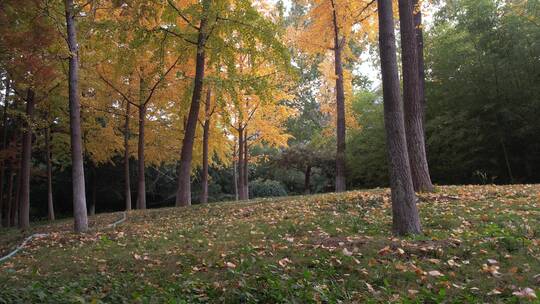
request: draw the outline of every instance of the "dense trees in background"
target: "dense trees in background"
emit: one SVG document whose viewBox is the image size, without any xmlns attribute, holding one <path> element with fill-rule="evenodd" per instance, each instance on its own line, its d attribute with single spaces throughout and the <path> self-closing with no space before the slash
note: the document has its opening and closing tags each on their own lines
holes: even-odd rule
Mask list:
<svg viewBox="0 0 540 304">
<path fill-rule="evenodd" d="M 325 192 L 392 185 L 396 234 L 420 232 L 413 190 L 430 191 L 434 184 L 539 182 L 540 128 L 537 117 L 540 111 L 538 1 L 448 0 L 440 6 L 429 27 L 421 25 L 421 1 L 293 1 L 286 10 L 284 3 L 242 0 L 214 1 L 78 1 L 8 0 L 0 2 L 0 93 L 1 110 L 0 196 L 3 226 L 27 227 L 31 219 L 76 215 L 76 231 L 87 229 L 87 213 L 165 206 L 269 196 Z M 379 51 L 383 85 L 368 82 L 358 71 L 365 54 Z M 392 38 L 397 16 L 401 35 Z M 131 204 L 133 194 L 138 203 Z"/>
</svg>

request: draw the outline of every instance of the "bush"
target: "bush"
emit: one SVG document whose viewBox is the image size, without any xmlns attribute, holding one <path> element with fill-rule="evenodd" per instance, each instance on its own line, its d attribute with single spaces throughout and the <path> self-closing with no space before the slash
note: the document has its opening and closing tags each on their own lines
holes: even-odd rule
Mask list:
<svg viewBox="0 0 540 304">
<path fill-rule="evenodd" d="M 271 180 L 257 179 L 249 183 L 249 192 L 250 198 L 265 197 L 273 197 L 286 196 L 287 192 L 285 188 L 279 181 Z"/>
</svg>

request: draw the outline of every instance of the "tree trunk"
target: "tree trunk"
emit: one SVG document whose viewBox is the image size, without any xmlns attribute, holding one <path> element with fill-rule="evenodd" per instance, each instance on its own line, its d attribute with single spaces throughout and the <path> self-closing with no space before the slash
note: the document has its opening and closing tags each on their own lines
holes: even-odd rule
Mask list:
<svg viewBox="0 0 540 304">
<path fill-rule="evenodd" d="M 137 209 L 146 209 L 146 202 L 145 179 L 145 157 L 144 153 L 145 139 L 145 126 L 146 110 L 146 106 L 141 104 L 139 107 L 139 127 L 138 150 L 138 188 Z"/>
<path fill-rule="evenodd" d="M 208 180 L 209 146 L 210 124 L 210 111 L 211 93 L 211 89 L 208 89 L 207 91 L 205 107 L 205 119 L 203 129 L 203 153 L 202 176 L 202 187 L 201 200 L 200 198 L 201 203 L 208 203 Z"/>
<path fill-rule="evenodd" d="M 17 226 L 18 219 L 18 215 L 20 196 L 21 175 L 20 172 L 20 161 L 18 160 L 14 163 L 14 167 L 15 177 L 16 178 L 15 183 L 14 196 L 12 201 L 10 205 L 11 205 L 10 220 L 10 226 L 13 227 Z"/>
<path fill-rule="evenodd" d="M 93 168 L 92 177 L 92 183 L 91 196 L 91 200 L 89 208 L 89 215 L 91 216 L 95 215 L 95 210 L 97 198 L 97 172 L 95 167 Z"/>
<path fill-rule="evenodd" d="M 248 139 L 247 141 L 248 134 L 246 129 L 244 129 L 244 163 L 243 168 L 244 172 L 243 175 L 243 184 L 244 182 L 243 188 L 244 192 L 244 196 L 246 200 L 249 200 L 249 156 L 248 143 Z"/>
<path fill-rule="evenodd" d="M 345 41 L 339 37 L 339 31 L 336 8 L 333 0 L 331 0 L 333 11 L 334 44 L 335 67 L 336 83 L 336 94 L 337 128 L 336 126 L 337 134 L 336 169 L 335 192 L 342 192 L 346 190 L 345 174 L 346 166 L 346 161 L 345 152 L 346 146 L 345 139 L 346 135 L 345 116 L 345 104 L 344 81 L 342 62 L 342 49 Z"/>
<path fill-rule="evenodd" d="M 433 186 L 430 178 L 425 147 L 425 141 L 422 112 L 423 113 L 419 92 L 419 70 L 417 46 L 417 38 L 414 24 L 412 0 L 399 0 L 400 30 L 401 34 L 402 60 L 404 96 L 405 126 L 408 150 L 411 170 L 414 188 L 417 191 L 433 191 Z"/>
<path fill-rule="evenodd" d="M 126 100 L 126 114 L 124 130 L 124 175 L 125 183 L 124 187 L 125 191 L 125 210 L 128 211 L 132 210 L 131 201 L 130 175 L 129 161 L 130 157 L 129 152 L 129 142 L 130 132 L 129 128 L 130 118 L 130 103 Z"/>
<path fill-rule="evenodd" d="M 244 183 L 245 175 L 244 164 L 245 166 L 244 157 L 245 157 L 244 150 L 245 147 L 244 142 L 244 132 L 242 128 L 240 128 L 238 132 L 239 136 L 238 141 L 238 188 L 239 200 L 246 200 L 247 198 L 245 195 Z"/>
<path fill-rule="evenodd" d="M 384 117 L 389 165 L 393 221 L 393 232 L 398 235 L 415 234 L 421 233 L 421 227 L 416 204 L 416 197 L 413 186 L 406 141 L 403 108 L 399 87 L 400 83 L 398 73 L 393 17 L 392 0 L 378 0 L 379 30 L 379 43 L 384 105 Z"/>
<path fill-rule="evenodd" d="M 67 37 L 70 54 L 69 61 L 69 98 L 70 120 L 71 149 L 72 169 L 73 202 L 74 218 L 74 230 L 77 232 L 84 232 L 88 230 L 88 222 L 86 205 L 83 151 L 81 125 L 79 90 L 79 71 L 78 46 L 76 32 L 76 27 L 75 10 L 73 0 L 65 0 L 65 12 L 67 28 Z"/>
<path fill-rule="evenodd" d="M 311 165 L 307 165 L 304 175 L 304 193 L 306 194 L 310 194 L 310 186 L 311 172 L 312 168 Z"/>
<path fill-rule="evenodd" d="M 49 126 L 46 130 L 45 139 L 46 150 L 47 158 L 46 156 L 47 168 L 47 183 L 48 187 L 47 194 L 48 218 L 51 221 L 55 220 L 54 207 L 53 200 L 52 177 L 52 161 L 50 141 L 51 133 L 51 129 Z"/>
<path fill-rule="evenodd" d="M 26 119 L 24 125 L 24 130 L 22 140 L 21 165 L 20 205 L 19 206 L 19 228 L 24 230 L 29 228 L 30 198 L 30 178 L 31 160 L 32 138 L 32 124 L 35 101 L 35 94 L 32 89 L 28 89 L 26 100 Z"/>
<path fill-rule="evenodd" d="M 15 169 L 13 165 L 14 164 L 10 164 L 10 174 L 8 184 L 8 190 L 7 203 L 6 201 L 7 206 L 7 210 L 6 215 L 7 219 L 7 223 L 6 227 L 11 227 L 15 225 L 15 206 L 13 206 L 13 189 L 14 187 Z"/>
<path fill-rule="evenodd" d="M 178 175 L 178 187 L 175 206 L 191 206 L 191 187 L 190 183 L 191 171 L 191 166 L 194 142 L 200 106 L 200 101 L 202 92 L 205 69 L 205 46 L 207 38 L 207 20 L 205 16 L 200 21 L 198 37 L 196 61 L 196 70 L 192 98 L 187 122 L 181 152 L 180 163 Z M 210 0 L 203 0 L 204 13 L 208 12 Z"/>
<path fill-rule="evenodd" d="M 419 89 L 419 97 L 422 120 L 424 131 L 423 129 L 423 134 L 425 134 L 426 110 L 427 107 L 425 97 L 425 75 L 424 52 L 423 25 L 422 20 L 422 14 L 420 5 L 419 0 L 414 0 L 413 6 L 415 14 L 414 17 L 414 22 L 416 33 L 417 53 L 418 59 Z"/>
<path fill-rule="evenodd" d="M 0 205 L 1 219 L 1 223 L 3 227 L 8 227 L 9 223 L 9 207 L 7 201 L 5 200 L 4 189 L 5 170 L 6 162 L 5 160 L 2 160 L 0 164 Z M 1 150 L 6 149 L 7 143 L 7 119 L 8 115 L 7 112 L 9 105 L 9 100 L 8 98 L 11 90 L 10 86 L 10 82 L 9 78 L 6 78 L 5 83 L 4 109 L 2 123 L 2 135 Z"/>
</svg>

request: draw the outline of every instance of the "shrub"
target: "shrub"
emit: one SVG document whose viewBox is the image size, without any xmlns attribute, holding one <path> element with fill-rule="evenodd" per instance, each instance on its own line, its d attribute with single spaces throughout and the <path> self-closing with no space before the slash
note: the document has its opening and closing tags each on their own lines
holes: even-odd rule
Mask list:
<svg viewBox="0 0 540 304">
<path fill-rule="evenodd" d="M 287 192 L 285 188 L 279 181 L 271 180 L 257 179 L 249 183 L 249 192 L 250 198 L 265 197 L 273 197 L 286 196 Z"/>
</svg>

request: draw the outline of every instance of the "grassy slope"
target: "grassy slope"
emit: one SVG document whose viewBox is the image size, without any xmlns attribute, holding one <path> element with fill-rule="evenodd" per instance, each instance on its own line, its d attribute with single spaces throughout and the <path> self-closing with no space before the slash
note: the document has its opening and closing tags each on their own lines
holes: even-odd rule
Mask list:
<svg viewBox="0 0 540 304">
<path fill-rule="evenodd" d="M 185 303 L 198 302 L 293 302 L 297 303 L 314 302 L 513 302 L 528 301 L 523 291 L 521 296 L 511 294 L 528 287 L 540 293 L 540 185 L 528 186 L 486 186 L 440 187 L 435 194 L 422 195 L 420 206 L 425 236 L 395 240 L 390 234 L 391 217 L 388 191 L 380 190 L 297 197 L 249 202 L 212 204 L 183 209 L 163 209 L 129 213 L 128 221 L 115 229 L 96 231 L 83 235 L 61 232 L 35 241 L 23 252 L 0 266 L 0 302 L 73 302 L 77 301 Z M 24 236 L 12 230 L 0 232 L 0 251 L 5 252 Z M 48 225 L 34 226 L 33 231 L 67 231 L 71 222 L 64 221 Z M 102 215 L 94 219 L 96 227 L 102 227 L 120 217 L 119 213 Z"/>
</svg>

